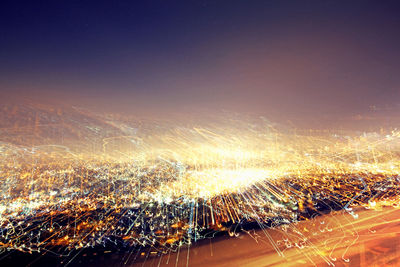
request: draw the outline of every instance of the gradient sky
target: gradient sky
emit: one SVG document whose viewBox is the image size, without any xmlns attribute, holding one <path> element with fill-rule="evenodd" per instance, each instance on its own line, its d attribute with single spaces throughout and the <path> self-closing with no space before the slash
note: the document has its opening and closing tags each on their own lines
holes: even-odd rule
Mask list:
<svg viewBox="0 0 400 267">
<path fill-rule="evenodd" d="M 0 86 L 3 98 L 10 96 L 44 96 L 72 103 L 135 112 L 142 110 L 160 114 L 167 111 L 180 112 L 186 108 L 225 109 L 274 115 L 281 114 L 290 118 L 308 116 L 355 114 L 368 110 L 370 106 L 397 106 L 400 102 L 400 1 L 140 1 L 69 1 L 0 1 Z"/>
</svg>

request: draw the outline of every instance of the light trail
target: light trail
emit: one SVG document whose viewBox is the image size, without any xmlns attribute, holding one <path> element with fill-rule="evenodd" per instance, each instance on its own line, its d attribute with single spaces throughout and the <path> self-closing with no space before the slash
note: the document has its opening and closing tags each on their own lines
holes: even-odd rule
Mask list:
<svg viewBox="0 0 400 267">
<path fill-rule="evenodd" d="M 356 206 L 375 208 L 386 206 L 399 207 L 400 133 L 395 131 L 380 135 L 355 135 L 351 137 L 331 134 L 319 136 L 271 132 L 266 124 L 257 125 L 238 120 L 235 125 L 215 125 L 171 128 L 161 131 L 147 131 L 146 135 L 133 137 L 124 135 L 100 139 L 99 151 L 73 149 L 63 145 L 40 145 L 30 148 L 6 144 L 1 147 L 0 249 L 28 252 L 51 251 L 57 254 L 67 256 L 72 251 L 97 246 L 136 247 L 149 247 L 149 253 L 158 254 L 167 251 L 180 251 L 181 246 L 190 246 L 193 242 L 207 237 L 215 231 L 225 231 L 234 234 L 254 223 L 263 229 L 291 223 L 333 210 L 344 209 L 356 216 L 350 209 Z M 274 239 L 263 232 L 279 254 L 284 255 Z M 130 138 L 141 141 L 131 143 Z"/>
</svg>

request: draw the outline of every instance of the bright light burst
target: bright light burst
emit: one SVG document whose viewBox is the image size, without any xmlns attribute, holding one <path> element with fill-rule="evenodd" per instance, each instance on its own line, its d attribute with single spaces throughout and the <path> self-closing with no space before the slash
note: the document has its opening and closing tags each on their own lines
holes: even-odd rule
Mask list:
<svg viewBox="0 0 400 267">
<path fill-rule="evenodd" d="M 262 228 L 293 222 L 325 211 L 344 208 L 350 211 L 352 206 L 364 206 L 372 208 L 383 205 L 397 206 L 399 202 L 400 136 L 398 131 L 365 134 L 320 132 L 291 133 L 287 130 L 278 131 L 263 119 L 256 122 L 240 120 L 197 126 L 162 127 L 158 125 L 150 129 L 141 129 L 143 134 L 101 136 L 101 130 L 89 125 L 101 137 L 99 142 L 93 141 L 91 150 L 84 145 L 67 146 L 63 144 L 44 144 L 31 147 L 6 143 L 1 144 L 1 154 L 0 245 L 3 251 L 13 249 L 28 252 L 46 250 L 62 255 L 68 255 L 71 250 L 89 247 L 110 245 L 128 247 L 149 246 L 160 252 L 170 250 L 206 237 L 215 231 L 237 231 L 254 221 Z M 126 123 L 108 121 L 114 128 L 127 129 Z"/>
</svg>

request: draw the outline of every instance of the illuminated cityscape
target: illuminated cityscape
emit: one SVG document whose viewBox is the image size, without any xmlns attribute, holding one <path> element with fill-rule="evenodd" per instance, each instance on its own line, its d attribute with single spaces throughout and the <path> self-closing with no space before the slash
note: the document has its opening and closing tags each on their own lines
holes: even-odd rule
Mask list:
<svg viewBox="0 0 400 267">
<path fill-rule="evenodd" d="M 189 3 L 65 2 L 56 3 L 5 3 L 1 12 L 5 39 L 0 48 L 0 129 L 0 266 L 379 266 L 398 266 L 400 262 L 399 228 L 400 214 L 400 80 L 399 25 L 398 13 L 400 6 L 395 2 L 337 2 L 248 3 L 237 1 L 230 3 L 203 1 Z"/>
</svg>

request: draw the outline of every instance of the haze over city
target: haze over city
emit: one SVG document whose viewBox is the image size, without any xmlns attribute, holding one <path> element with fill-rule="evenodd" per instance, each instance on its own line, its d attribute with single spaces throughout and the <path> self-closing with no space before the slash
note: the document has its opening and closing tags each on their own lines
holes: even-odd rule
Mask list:
<svg viewBox="0 0 400 267">
<path fill-rule="evenodd" d="M 213 111 L 222 109 L 260 114 L 278 120 L 315 121 L 324 122 L 328 117 L 334 121 L 346 117 L 367 113 L 374 107 L 399 110 L 400 96 L 400 62 L 399 5 L 397 1 L 297 1 L 293 2 L 279 1 L 231 1 L 227 2 L 201 1 L 189 2 L 169 1 L 162 2 L 154 1 L 138 2 L 120 1 L 111 5 L 106 1 L 87 2 L 83 1 L 39 2 L 6 1 L 2 3 L 0 18 L 2 26 L 0 49 L 0 85 L 3 100 L 9 97 L 28 97 L 91 107 L 96 109 L 138 114 L 150 114 L 156 117 L 193 110 Z"/>
</svg>

